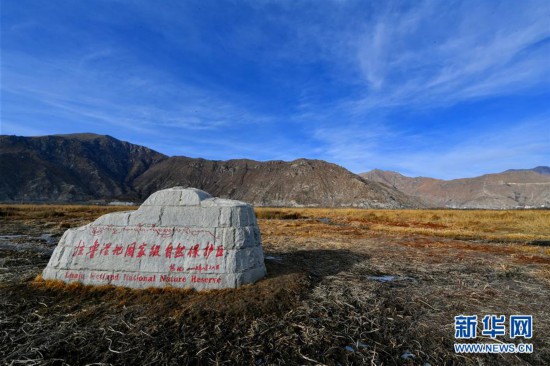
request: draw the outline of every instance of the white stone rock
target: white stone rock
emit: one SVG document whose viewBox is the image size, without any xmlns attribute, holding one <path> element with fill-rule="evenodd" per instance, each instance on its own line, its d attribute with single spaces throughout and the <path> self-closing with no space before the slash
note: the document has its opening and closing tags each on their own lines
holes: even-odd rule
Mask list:
<svg viewBox="0 0 550 366">
<path fill-rule="evenodd" d="M 164 206 L 141 206 L 138 210 L 132 213 L 129 218 L 129 226 L 160 226 L 162 213 Z"/>
<path fill-rule="evenodd" d="M 165 189 L 154 193 L 149 197 L 145 201 L 141 206 L 197 206 L 201 204 L 201 201 L 212 198 L 212 196 L 201 190 L 193 188 L 173 187 L 174 188 Z"/>
<path fill-rule="evenodd" d="M 124 226 L 129 226 L 129 218 L 131 211 L 125 212 L 118 212 L 104 215 L 97 219 L 94 223 L 97 225 L 101 225 Z"/>
<path fill-rule="evenodd" d="M 234 241 L 236 248 L 244 248 L 256 246 L 258 242 L 255 237 L 254 232 L 254 227 L 250 226 L 240 227 L 234 229 L 235 235 Z"/>
<path fill-rule="evenodd" d="M 164 207 L 163 209 L 160 226 L 176 226 L 184 222 L 189 226 L 198 227 L 209 227 L 213 228 L 217 227 L 220 214 L 219 208 L 215 207 L 209 207 L 205 208 L 198 206 L 194 207 L 176 206 Z"/>
<path fill-rule="evenodd" d="M 213 198 L 208 193 L 192 188 L 175 187 L 153 193 L 136 211 L 120 212 L 104 215 L 92 223 L 78 228 L 66 230 L 43 273 L 44 279 L 55 279 L 67 282 L 79 282 L 96 285 L 107 284 L 137 288 L 156 287 L 176 287 L 202 289 L 232 288 L 257 281 L 266 275 L 260 234 L 253 208 L 244 202 Z"/>
<path fill-rule="evenodd" d="M 232 207 L 222 207 L 220 208 L 219 227 L 231 227 L 233 212 L 234 211 Z"/>
<path fill-rule="evenodd" d="M 220 241 L 225 248 L 230 249 L 238 249 L 256 246 L 261 243 L 259 234 L 259 230 L 257 226 L 248 226 L 244 227 L 237 227 L 217 228 L 216 232 L 216 236 Z"/>
<path fill-rule="evenodd" d="M 66 246 L 58 245 L 54 250 L 50 259 L 49 264 L 52 268 L 59 268 L 61 263 L 61 259 L 65 250 L 66 250 Z"/>
<path fill-rule="evenodd" d="M 198 205 L 204 200 L 212 198 L 211 195 L 201 190 L 191 188 L 187 189 L 181 190 L 181 199 L 180 197 L 179 205 L 187 206 Z"/>
<path fill-rule="evenodd" d="M 260 247 L 256 246 L 257 247 L 238 249 L 240 250 L 232 250 L 228 251 L 227 257 L 226 261 L 227 271 L 231 273 L 235 273 L 244 272 L 255 268 L 259 266 L 263 263 L 263 253 Z"/>
</svg>

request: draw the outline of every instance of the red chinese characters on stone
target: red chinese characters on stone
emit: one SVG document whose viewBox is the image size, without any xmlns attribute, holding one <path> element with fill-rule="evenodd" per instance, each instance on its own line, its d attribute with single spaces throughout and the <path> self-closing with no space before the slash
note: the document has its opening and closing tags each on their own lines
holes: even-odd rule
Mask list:
<svg viewBox="0 0 550 366">
<path fill-rule="evenodd" d="M 173 246 L 171 242 L 166 248 L 165 251 L 165 257 L 167 258 L 171 258 L 173 249 Z"/>
<path fill-rule="evenodd" d="M 76 245 L 73 252 L 73 256 L 79 256 L 84 254 L 84 251 L 85 247 L 84 242 L 81 241 L 83 240 L 80 240 L 77 245 L 77 247 Z"/>
<path fill-rule="evenodd" d="M 194 258 L 198 257 L 199 253 L 199 244 L 196 244 L 196 245 L 190 248 L 187 255 L 188 255 L 188 257 Z"/>
<path fill-rule="evenodd" d="M 172 272 L 182 272 L 184 271 L 184 267 L 182 266 L 177 266 L 177 268 L 175 264 L 170 264 L 169 271 Z"/>
<path fill-rule="evenodd" d="M 113 255 L 117 256 L 121 255 L 124 251 L 124 247 L 122 245 L 118 244 L 117 244 L 113 250 L 112 253 Z"/>
<path fill-rule="evenodd" d="M 137 258 L 140 258 L 146 255 L 146 249 L 147 245 L 146 243 L 142 243 L 139 247 L 139 252 L 138 250 Z"/>
<path fill-rule="evenodd" d="M 99 243 L 97 239 L 96 239 L 94 243 L 94 244 L 89 247 L 89 250 L 87 254 L 88 255 L 90 259 L 94 258 L 95 254 L 99 247 Z"/>
<path fill-rule="evenodd" d="M 157 256 L 160 257 L 160 245 L 152 245 L 152 247 L 149 253 L 149 257 L 153 257 Z"/>
<path fill-rule="evenodd" d="M 124 256 L 127 257 L 133 257 L 135 252 L 136 246 L 136 244 L 138 243 L 134 242 L 133 243 L 127 246 L 126 249 Z"/>
<path fill-rule="evenodd" d="M 184 257 L 184 252 L 186 247 L 185 246 L 181 246 L 181 244 L 178 244 L 176 248 L 174 258 Z"/>
<path fill-rule="evenodd" d="M 204 251 L 204 256 L 205 258 L 209 258 L 209 257 L 214 250 L 214 245 L 210 243 L 208 243 L 205 248 Z"/>
<path fill-rule="evenodd" d="M 198 273 L 207 272 L 219 272 L 221 267 L 220 264 L 214 264 L 216 265 L 208 264 L 200 264 L 190 267 L 189 266 L 186 270 L 184 266 L 177 266 L 176 264 L 172 263 L 169 267 L 169 271 L 172 272 L 200 272 Z"/>
<path fill-rule="evenodd" d="M 162 246 L 158 244 L 150 244 L 143 242 L 139 245 L 135 242 L 128 244 L 115 244 L 111 242 L 100 244 L 97 238 L 92 245 L 86 246 L 84 242 L 80 240 L 73 250 L 72 256 L 85 256 L 93 259 L 98 256 L 121 256 L 133 258 L 154 257 L 162 257 L 163 252 L 165 258 L 175 259 L 182 258 L 204 258 L 207 260 L 212 257 L 223 257 L 225 248 L 221 245 L 215 247 L 212 243 L 208 242 L 202 248 L 200 244 L 193 245 L 188 248 L 180 242 L 175 247 L 171 241 L 162 251 Z"/>
<path fill-rule="evenodd" d="M 100 255 L 107 256 L 105 255 L 109 255 L 109 250 L 112 245 L 112 243 L 104 243 L 100 251 Z"/>
</svg>

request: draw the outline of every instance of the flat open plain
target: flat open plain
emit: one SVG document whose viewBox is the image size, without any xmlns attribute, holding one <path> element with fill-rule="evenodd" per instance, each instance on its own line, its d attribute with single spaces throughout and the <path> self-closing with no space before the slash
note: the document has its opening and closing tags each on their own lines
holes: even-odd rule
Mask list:
<svg viewBox="0 0 550 366">
<path fill-rule="evenodd" d="M 85 224 L 108 212 L 132 209 L 127 207 L 38 205 L 0 205 L 0 359 L 3 364 L 241 364 L 267 365 L 276 364 L 433 365 L 548 365 L 550 359 L 550 210 L 502 211 L 303 209 L 256 208 L 269 276 L 260 282 L 234 290 L 199 292 L 184 290 L 136 290 L 108 287 L 88 287 L 41 280 L 39 276 L 60 236 L 68 228 Z M 454 353 L 454 316 L 462 314 L 483 316 L 487 314 L 533 314 L 533 339 L 524 341 L 534 344 L 533 354 L 467 355 Z M 499 336 L 496 342 L 520 342 Z M 491 342 L 490 338 L 478 337 L 476 342 Z"/>
</svg>

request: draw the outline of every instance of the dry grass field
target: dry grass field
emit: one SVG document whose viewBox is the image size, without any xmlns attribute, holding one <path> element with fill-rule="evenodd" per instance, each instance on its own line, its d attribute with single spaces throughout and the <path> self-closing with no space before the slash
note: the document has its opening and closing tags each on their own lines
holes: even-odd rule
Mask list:
<svg viewBox="0 0 550 366">
<path fill-rule="evenodd" d="M 234 364 L 267 365 L 279 364 L 374 365 L 550 365 L 550 211 L 536 210 L 517 211 L 304 209 L 257 208 L 269 277 L 257 283 L 234 290 L 200 292 L 177 290 L 134 290 L 106 287 L 90 287 L 41 281 L 38 276 L 47 263 L 52 247 L 66 228 L 86 224 L 104 213 L 134 208 L 94 206 L 0 205 L 0 360 L 5 364 Z M 495 314 L 533 314 L 532 354 L 455 354 L 454 317 L 460 314 L 478 315 Z M 495 342 L 520 342 L 500 336 Z M 490 338 L 478 337 L 476 342 L 491 342 Z"/>
<path fill-rule="evenodd" d="M 456 239 L 475 240 L 482 240 L 498 242 L 527 242 L 539 240 L 547 240 L 550 236 L 550 210 L 505 210 L 501 211 L 487 210 L 385 210 L 341 209 L 295 209 L 257 208 L 256 213 L 259 219 L 281 218 L 326 218 L 333 222 L 358 228 L 362 233 L 366 231 L 371 232 L 404 235 L 412 234 Z"/>
</svg>

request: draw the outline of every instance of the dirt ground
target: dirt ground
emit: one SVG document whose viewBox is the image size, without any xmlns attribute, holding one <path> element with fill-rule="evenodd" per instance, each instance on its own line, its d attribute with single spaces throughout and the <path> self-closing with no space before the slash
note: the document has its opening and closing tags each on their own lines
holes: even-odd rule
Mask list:
<svg viewBox="0 0 550 366">
<path fill-rule="evenodd" d="M 79 206 L 63 209 L 46 206 L 31 209 L 0 206 L 0 361 L 5 365 L 161 364 L 296 365 L 550 365 L 550 251 L 546 245 L 550 239 L 543 233 L 534 241 L 512 241 L 509 236 L 500 243 L 498 237 L 458 239 L 432 231 L 428 235 L 407 231 L 374 229 L 376 211 L 359 210 L 352 217 L 336 210 L 258 210 L 268 273 L 266 279 L 239 289 L 202 292 L 183 290 L 134 290 L 110 287 L 67 286 L 35 279 L 46 265 L 53 248 L 66 228 L 84 224 L 113 209 Z M 461 314 L 484 316 L 488 314 L 533 314 L 533 338 L 524 342 L 533 344 L 534 352 L 530 354 L 458 354 L 454 352 L 454 317 Z M 479 335 L 475 342 L 520 343 L 502 335 L 495 341 Z M 451 211 L 439 211 L 437 216 L 454 215 Z"/>
</svg>

